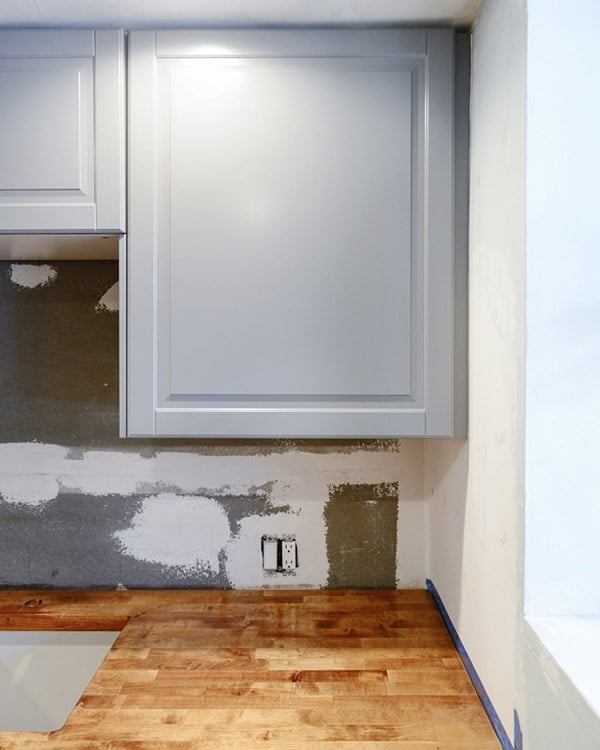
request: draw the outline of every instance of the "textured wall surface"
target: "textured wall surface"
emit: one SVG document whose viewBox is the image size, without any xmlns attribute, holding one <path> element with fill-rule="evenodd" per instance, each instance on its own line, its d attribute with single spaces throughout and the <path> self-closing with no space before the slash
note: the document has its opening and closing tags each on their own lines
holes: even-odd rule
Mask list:
<svg viewBox="0 0 600 750">
<path fill-rule="evenodd" d="M 254 587 L 265 586 L 400 587 L 424 585 L 425 537 L 423 483 L 423 441 L 120 440 L 118 436 L 118 269 L 115 261 L 0 264 L 0 586 L 112 587 L 120 583 L 133 587 Z M 260 540 L 263 534 L 296 534 L 300 561 L 295 576 L 263 572 Z"/>
<path fill-rule="evenodd" d="M 522 598 L 521 571 L 524 474 L 525 252 L 526 248 L 525 211 L 526 84 L 527 8 L 525 0 L 485 0 L 473 29 L 471 101 L 469 301 L 469 441 L 429 441 L 426 451 L 427 494 L 431 499 L 429 525 L 431 538 L 429 571 L 492 702 L 509 736 L 513 735 L 514 708 L 523 714 L 519 693 L 518 660 L 520 656 L 518 638 Z"/>
</svg>

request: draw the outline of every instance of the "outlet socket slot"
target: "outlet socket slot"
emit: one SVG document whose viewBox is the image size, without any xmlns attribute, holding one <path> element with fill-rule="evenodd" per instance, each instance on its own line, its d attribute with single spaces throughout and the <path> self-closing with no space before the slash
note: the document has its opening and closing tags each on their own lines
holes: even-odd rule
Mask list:
<svg viewBox="0 0 600 750">
<path fill-rule="evenodd" d="M 263 535 L 261 539 L 261 546 L 263 570 L 267 573 L 273 573 L 294 574 L 298 566 L 298 550 L 295 535 L 287 534 L 285 535 Z"/>
</svg>

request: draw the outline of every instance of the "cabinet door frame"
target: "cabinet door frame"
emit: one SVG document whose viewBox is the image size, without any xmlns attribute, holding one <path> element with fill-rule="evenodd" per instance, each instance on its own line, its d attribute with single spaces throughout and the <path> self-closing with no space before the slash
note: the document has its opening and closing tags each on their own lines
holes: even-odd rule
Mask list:
<svg viewBox="0 0 600 750">
<path fill-rule="evenodd" d="M 454 394 L 455 386 L 454 329 L 454 32 L 447 30 L 294 31 L 133 31 L 129 40 L 129 208 L 130 230 L 127 255 L 127 309 L 121 321 L 127 340 L 127 359 L 122 361 L 122 372 L 127 375 L 125 420 L 121 423 L 124 436 L 266 437 L 379 437 L 447 435 L 455 434 Z M 159 59 L 180 56 L 212 56 L 234 39 L 231 56 L 264 56 L 267 36 L 274 49 L 285 49 L 287 55 L 323 55 L 325 45 L 330 56 L 351 54 L 403 56 L 423 62 L 425 102 L 423 192 L 422 196 L 423 304 L 417 315 L 422 315 L 422 371 L 418 372 L 418 403 L 332 408 L 256 404 L 172 405 L 159 402 L 159 364 L 157 360 L 157 274 L 160 264 L 160 241 L 155 220 L 160 167 L 157 163 L 158 126 L 156 117 Z"/>
<path fill-rule="evenodd" d="M 36 187 L 0 190 L 0 232 L 48 232 L 84 232 L 121 233 L 126 229 L 125 190 L 125 60 L 125 35 L 123 30 L 4 30 L 0 31 L 0 71 L 22 70 L 32 74 L 59 66 L 79 76 L 80 94 L 78 133 L 80 183 L 66 189 Z M 49 134 L 50 139 L 58 134 Z"/>
</svg>

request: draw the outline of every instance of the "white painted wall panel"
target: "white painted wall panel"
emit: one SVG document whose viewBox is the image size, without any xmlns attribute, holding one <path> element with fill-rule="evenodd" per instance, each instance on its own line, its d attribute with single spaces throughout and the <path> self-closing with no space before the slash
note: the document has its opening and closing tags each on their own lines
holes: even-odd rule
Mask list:
<svg viewBox="0 0 600 750">
<path fill-rule="evenodd" d="M 426 495 L 430 496 L 429 575 L 439 592 L 509 737 L 513 736 L 513 712 L 516 707 L 523 716 L 519 679 L 520 642 L 519 637 L 522 597 L 521 581 L 524 425 L 525 331 L 524 319 L 526 227 L 525 202 L 526 88 L 526 9 L 523 0 L 495 0 L 485 3 L 473 30 L 472 46 L 469 289 L 469 441 L 426 441 Z"/>
</svg>

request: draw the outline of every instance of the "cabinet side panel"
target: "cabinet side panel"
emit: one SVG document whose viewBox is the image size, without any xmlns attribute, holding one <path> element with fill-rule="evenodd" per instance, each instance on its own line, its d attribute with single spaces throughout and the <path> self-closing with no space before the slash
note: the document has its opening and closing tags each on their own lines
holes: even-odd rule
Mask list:
<svg viewBox="0 0 600 750">
<path fill-rule="evenodd" d="M 127 364 L 128 339 L 127 332 L 127 300 L 128 296 L 127 251 L 127 238 L 124 234 L 119 239 L 118 257 L 119 267 L 119 438 L 127 438 L 127 385 L 128 381 Z"/>
<path fill-rule="evenodd" d="M 469 163 L 470 121 L 469 114 L 470 92 L 470 33 L 461 33 L 456 35 L 455 62 L 455 100 L 456 104 L 455 131 L 455 247 L 454 308 L 455 312 L 454 329 L 454 437 L 466 437 L 468 432 L 468 224 L 469 202 Z"/>
<path fill-rule="evenodd" d="M 119 30 L 102 30 L 96 32 L 95 90 L 96 160 L 96 169 L 97 229 L 104 231 L 124 231 L 126 226 L 125 221 L 125 65 L 124 32 Z"/>
<path fill-rule="evenodd" d="M 132 436 L 153 435 L 155 431 L 154 424 L 155 394 L 155 351 L 154 342 L 155 320 L 155 223 L 153 219 L 155 212 L 155 114 L 154 110 L 155 78 L 154 32 L 139 31 L 129 34 L 129 120 L 131 132 L 136 133 L 129 146 L 129 164 L 128 221 L 129 231 L 127 266 L 127 379 L 128 434 Z"/>
<path fill-rule="evenodd" d="M 453 195 L 454 186 L 453 167 L 454 137 L 454 32 L 450 30 L 435 30 L 428 32 L 427 127 L 426 244 L 426 309 L 428 318 L 426 322 L 426 403 L 427 421 L 426 432 L 427 436 L 448 436 L 453 434 L 453 349 L 454 327 L 453 300 L 453 236 L 454 218 Z"/>
</svg>

